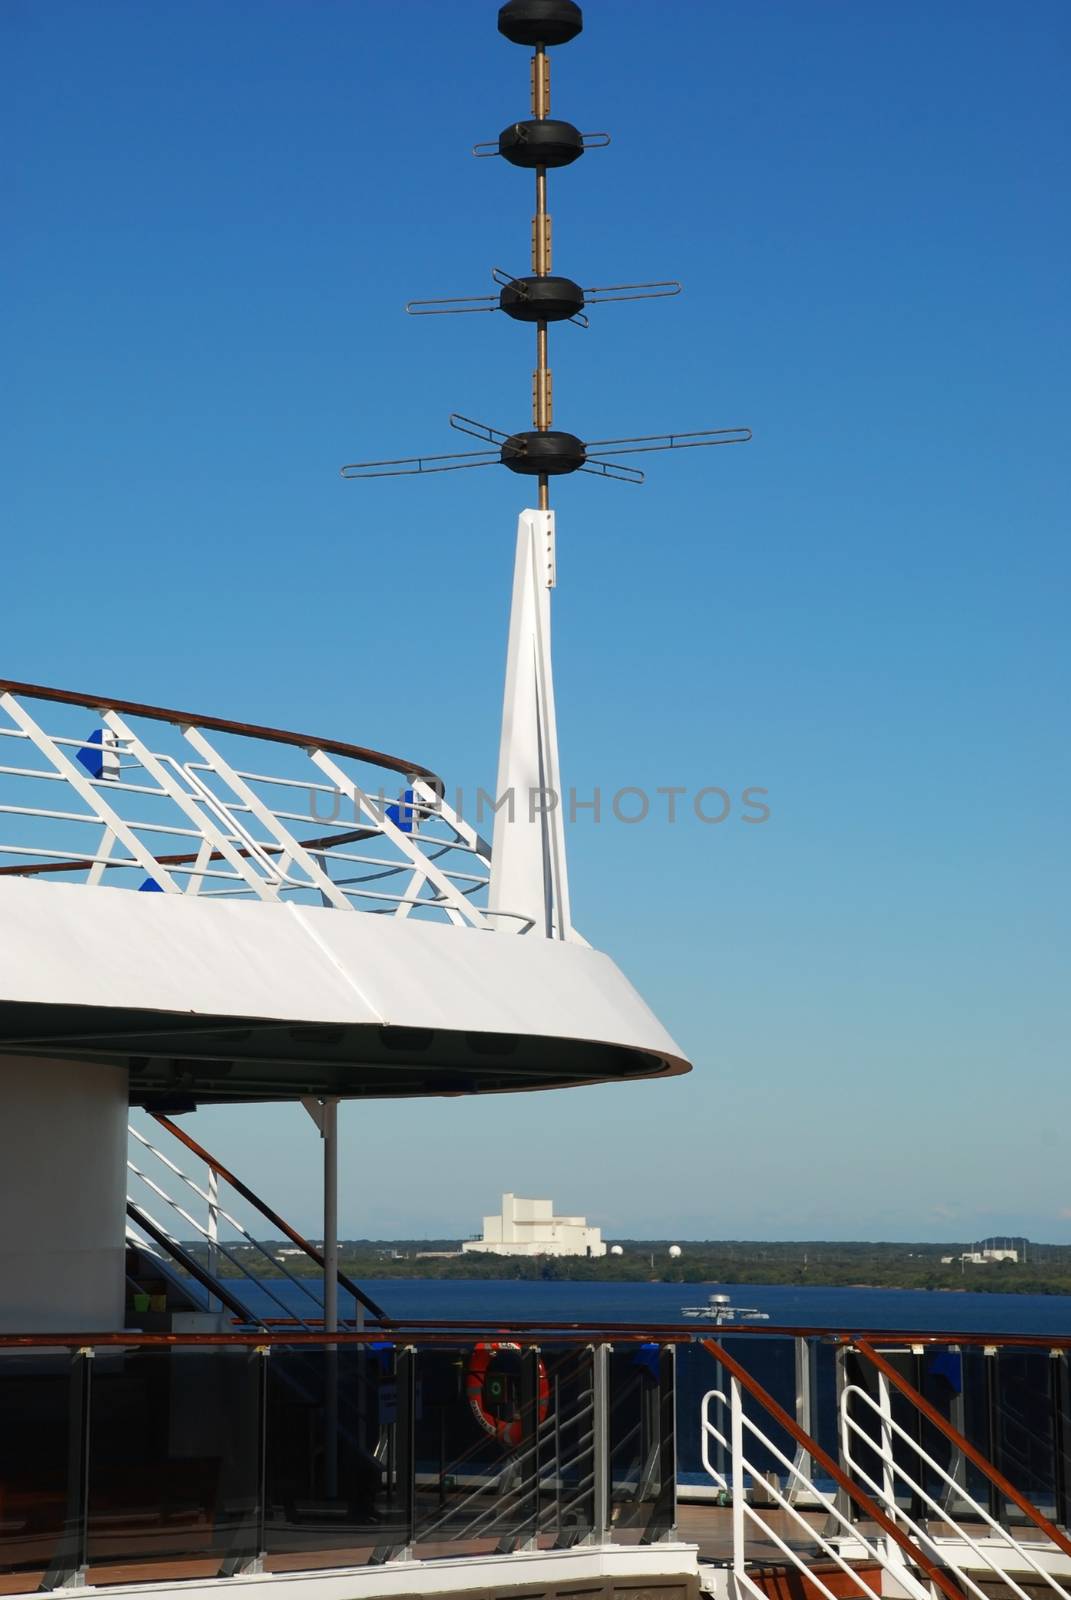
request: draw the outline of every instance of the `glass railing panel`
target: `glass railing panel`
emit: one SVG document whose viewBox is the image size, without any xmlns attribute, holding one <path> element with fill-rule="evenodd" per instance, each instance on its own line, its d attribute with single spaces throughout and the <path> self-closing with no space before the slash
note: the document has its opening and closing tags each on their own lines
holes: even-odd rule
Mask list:
<svg viewBox="0 0 1071 1600">
<path fill-rule="evenodd" d="M 769 1338 L 741 1335 L 720 1340 L 728 1352 L 792 1418 L 796 1416 L 796 1376 L 795 1343 L 791 1337 Z M 745 1388 L 742 1398 L 744 1416 L 752 1420 L 776 1449 L 792 1460 L 796 1450 L 795 1441 Z M 775 1481 L 782 1490 L 786 1482 L 786 1470 L 775 1454 L 752 1434 L 745 1439 L 746 1453 L 755 1470 L 755 1476 Z M 718 1387 L 728 1396 L 729 1374 L 723 1372 Z"/>
<path fill-rule="evenodd" d="M 887 1391 L 890 1416 L 896 1426 L 889 1441 L 896 1469 L 892 1478 L 896 1503 L 914 1520 L 936 1517 L 935 1507 L 953 1509 L 960 1489 L 966 1488 L 966 1459 L 912 1398 L 890 1381 Z M 932 1346 L 922 1350 L 879 1347 L 882 1355 L 899 1376 L 941 1416 L 961 1433 L 965 1426 L 964 1371 L 961 1352 L 956 1348 Z M 878 1398 L 881 1378 L 868 1362 L 862 1363 L 869 1392 Z M 871 1423 L 881 1423 L 874 1414 Z M 876 1482 L 884 1482 L 880 1472 Z"/>
<path fill-rule="evenodd" d="M 560 1547 L 571 1546 L 593 1535 L 595 1520 L 596 1441 L 594 1352 L 591 1345 L 575 1347 L 548 1346 L 543 1350 L 550 1407 L 540 1429 L 539 1543 Z"/>
<path fill-rule="evenodd" d="M 445 1552 L 488 1553 L 538 1541 L 540 1533 L 540 1476 L 546 1471 L 552 1388 L 546 1356 L 533 1346 L 478 1340 L 468 1344 L 431 1346 L 418 1350 L 414 1418 L 415 1497 L 413 1551 L 419 1558 Z"/>
<path fill-rule="evenodd" d="M 623 1345 L 612 1350 L 609 1360 L 609 1489 L 611 1538 L 625 1542 L 650 1542 L 668 1533 L 676 1521 L 674 1347 L 652 1343 Z"/>
<path fill-rule="evenodd" d="M 84 1465 L 81 1446 L 87 1360 L 76 1352 L 22 1350 L 0 1352 L 0 1573 L 25 1574 L 25 1588 L 50 1587 L 67 1580 L 80 1569 L 84 1558 Z"/>
<path fill-rule="evenodd" d="M 1001 1350 L 996 1357 L 998 1364 L 994 1426 L 996 1462 L 1002 1474 L 1048 1518 L 1058 1515 L 1061 1464 L 1057 1458 L 1062 1449 L 1060 1362 L 1045 1350 Z M 1004 1516 L 1013 1524 L 1026 1520 L 1023 1512 L 1012 1502 L 1002 1501 Z"/>
<path fill-rule="evenodd" d="M 264 1545 L 269 1568 L 359 1565 L 385 1556 L 407 1542 L 407 1490 L 409 1466 L 404 1445 L 404 1397 L 399 1394 L 398 1356 L 393 1346 L 343 1344 L 336 1347 L 274 1346 L 268 1359 L 265 1435 L 265 1500 Z"/>
<path fill-rule="evenodd" d="M 1062 1528 L 1071 1531 L 1071 1352 L 1064 1350 L 1053 1356 L 1052 1381 L 1055 1390 L 1053 1411 L 1055 1432 L 1054 1475 L 1055 1498 L 1054 1519 Z"/>
<path fill-rule="evenodd" d="M 247 1347 L 98 1349 L 93 1360 L 92 1406 L 88 1438 L 87 1553 L 89 1582 L 97 1584 L 163 1576 L 197 1578 L 237 1572 L 258 1554 L 261 1511 L 260 1417 L 262 1401 L 262 1356 Z"/>
</svg>

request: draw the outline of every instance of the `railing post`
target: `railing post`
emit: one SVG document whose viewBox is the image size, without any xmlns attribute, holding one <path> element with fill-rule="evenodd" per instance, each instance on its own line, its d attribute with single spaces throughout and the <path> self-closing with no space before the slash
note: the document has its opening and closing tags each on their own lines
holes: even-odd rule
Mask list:
<svg viewBox="0 0 1071 1600">
<path fill-rule="evenodd" d="M 797 1423 L 810 1436 L 813 1431 L 813 1372 L 812 1349 L 810 1342 L 806 1337 L 797 1336 L 794 1341 L 795 1375 L 795 1414 Z M 812 1476 L 812 1461 L 809 1453 L 800 1446 L 795 1452 L 794 1465 L 808 1482 Z M 803 1484 L 790 1474 L 786 1489 L 786 1496 L 793 1505 L 803 1492 Z"/>
<path fill-rule="evenodd" d="M 986 1345 L 984 1350 L 986 1413 L 986 1457 L 993 1466 L 1000 1470 L 999 1387 L 999 1351 L 996 1345 Z M 1005 1521 L 1003 1502 L 998 1486 L 992 1479 L 987 1479 L 988 1491 L 988 1509 L 991 1516 L 999 1522 Z"/>
<path fill-rule="evenodd" d="M 1066 1352 L 1054 1348 L 1050 1352 L 1049 1375 L 1054 1459 L 1053 1468 L 1055 1511 L 1055 1521 L 1071 1531 L 1071 1486 L 1069 1470 L 1068 1452 L 1071 1447 L 1068 1425 L 1068 1413 L 1071 1402 L 1068 1380 L 1068 1357 Z"/>
<path fill-rule="evenodd" d="M 953 1392 L 949 1408 L 949 1420 L 960 1435 L 964 1435 L 966 1431 L 966 1407 L 965 1384 L 963 1376 L 963 1350 L 961 1346 L 949 1345 L 949 1353 L 955 1353 L 960 1363 L 960 1382 L 958 1390 Z M 967 1488 L 968 1478 L 966 1457 L 961 1449 L 955 1446 L 948 1470 L 964 1496 L 969 1498 Z M 951 1510 L 952 1497 L 950 1492 L 948 1504 Z"/>
<path fill-rule="evenodd" d="M 893 1440 L 891 1397 L 888 1380 L 884 1373 L 878 1372 L 878 1413 L 880 1424 L 882 1475 L 882 1494 L 889 1516 L 897 1521 L 896 1490 L 893 1457 L 894 1438 Z"/>
<path fill-rule="evenodd" d="M 658 1441 L 660 1482 L 656 1518 L 660 1512 L 664 1527 L 658 1537 L 668 1540 L 676 1537 L 677 1511 L 676 1402 L 676 1346 L 670 1345 L 662 1347 L 659 1362 L 659 1437 Z"/>
<path fill-rule="evenodd" d="M 270 1345 L 263 1345 L 256 1348 L 258 1389 L 257 1400 L 258 1428 L 257 1454 L 257 1499 L 255 1552 L 252 1571 L 262 1571 L 266 1548 L 267 1484 L 268 1450 L 268 1401 Z"/>
<path fill-rule="evenodd" d="M 259 1574 L 264 1571 L 267 1482 L 267 1410 L 269 1345 L 258 1345 L 247 1351 L 245 1380 L 252 1381 L 253 1391 L 251 1405 L 243 1395 L 238 1432 L 239 1441 L 243 1438 L 246 1425 L 252 1419 L 254 1436 L 252 1442 L 254 1457 L 252 1502 L 249 1515 L 236 1530 L 231 1554 L 222 1559 L 219 1578 Z M 240 1497 L 245 1498 L 243 1479 Z"/>
<path fill-rule="evenodd" d="M 539 1374 L 540 1350 L 536 1345 L 524 1348 L 521 1360 L 519 1411 L 521 1422 L 520 1450 L 521 1454 L 518 1530 L 522 1548 L 538 1549 L 540 1452 L 539 1445 Z"/>
<path fill-rule="evenodd" d="M 64 1527 L 51 1562 L 39 1585 L 41 1591 L 62 1588 L 82 1588 L 85 1584 L 88 1559 L 88 1509 L 92 1363 L 94 1352 L 91 1347 L 83 1347 L 72 1352 L 68 1389 L 66 1506 Z"/>
<path fill-rule="evenodd" d="M 416 1411 L 416 1374 L 417 1350 L 413 1345 L 407 1345 L 397 1353 L 397 1463 L 396 1470 L 401 1493 L 404 1533 L 404 1545 L 396 1554 L 396 1559 L 405 1560 L 412 1559 L 416 1533 L 415 1433 Z"/>
<path fill-rule="evenodd" d="M 745 1501 L 742 1396 L 739 1380 L 731 1375 L 730 1382 L 731 1432 L 732 1539 L 733 1543 L 732 1569 L 737 1582 L 737 1594 L 741 1592 L 746 1574 L 745 1546 L 746 1542 Z"/>
<path fill-rule="evenodd" d="M 850 1348 L 843 1344 L 838 1344 L 835 1357 L 835 1385 L 838 1426 L 838 1463 L 843 1471 L 851 1473 L 849 1442 L 846 1415 L 847 1362 Z M 835 1497 L 836 1508 L 839 1513 L 853 1522 L 856 1517 L 856 1507 L 851 1497 L 843 1486 L 837 1485 Z"/>
<path fill-rule="evenodd" d="M 600 1342 L 593 1347 L 592 1358 L 593 1402 L 593 1519 L 592 1542 L 598 1544 L 607 1542 L 610 1534 L 611 1502 L 612 1490 L 610 1452 L 610 1360 L 611 1346 Z"/>
<path fill-rule="evenodd" d="M 556 1370 L 553 1382 L 553 1411 L 554 1507 L 554 1538 L 556 1544 L 562 1537 L 562 1467 L 561 1446 L 560 1377 Z"/>
<path fill-rule="evenodd" d="M 892 1425 L 891 1391 L 886 1375 L 879 1371 L 877 1406 L 880 1434 L 881 1478 L 881 1502 L 891 1522 L 900 1523 L 896 1497 L 896 1478 L 894 1468 L 894 1435 Z M 892 1574 L 904 1571 L 904 1557 L 900 1546 L 887 1534 L 883 1534 L 880 1541 L 883 1549 L 884 1564 Z"/>
</svg>

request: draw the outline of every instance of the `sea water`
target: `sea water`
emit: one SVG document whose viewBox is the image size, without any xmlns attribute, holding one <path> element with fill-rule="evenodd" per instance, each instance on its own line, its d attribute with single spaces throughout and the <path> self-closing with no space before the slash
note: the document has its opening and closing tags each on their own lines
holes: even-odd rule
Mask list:
<svg viewBox="0 0 1071 1600">
<path fill-rule="evenodd" d="M 452 1320 L 479 1318 L 505 1322 L 544 1319 L 548 1322 L 670 1324 L 703 1327 L 682 1315 L 682 1307 L 703 1304 L 713 1292 L 727 1292 L 732 1305 L 757 1308 L 776 1326 L 880 1331 L 986 1333 L 1013 1335 L 1071 1335 L 1071 1296 L 831 1287 L 804 1285 L 714 1284 L 458 1279 L 393 1279 L 362 1279 L 361 1286 L 391 1317 Z M 348 1294 L 340 1293 L 340 1314 L 347 1315 L 352 1308 Z M 285 1284 L 287 1302 L 295 1291 Z"/>
<path fill-rule="evenodd" d="M 755 1324 L 756 1335 L 733 1334 L 733 1351 L 768 1391 L 791 1411 L 795 1395 L 795 1350 L 789 1338 L 762 1338 L 762 1327 L 780 1327 L 851 1332 L 991 1334 L 998 1343 L 1002 1336 L 1071 1335 L 1071 1297 L 1063 1296 L 760 1284 L 708 1284 L 516 1280 L 518 1279 L 363 1279 L 361 1285 L 389 1316 L 405 1319 L 454 1321 L 571 1323 L 596 1329 L 611 1324 L 634 1324 L 639 1328 L 673 1324 L 688 1330 L 696 1339 L 724 1337 L 714 1323 L 685 1318 L 683 1307 L 703 1304 L 713 1291 L 728 1293 L 732 1305 L 765 1311 L 770 1322 Z M 678 1347 L 676 1369 L 678 1479 L 683 1486 L 709 1484 L 700 1463 L 700 1409 L 705 1391 L 725 1384 L 725 1375 L 699 1343 Z M 836 1452 L 836 1410 L 833 1344 L 823 1340 L 814 1351 L 817 1413 L 813 1424 L 820 1442 Z M 1018 1381 L 1043 1393 L 1047 1352 L 1043 1348 L 1015 1358 L 1022 1368 Z M 272 1279 L 271 1290 L 300 1316 L 316 1316 L 316 1307 L 294 1283 Z M 249 1309 L 268 1315 L 282 1315 L 265 1290 L 243 1282 L 234 1286 Z M 979 1359 L 972 1353 L 961 1366 L 964 1383 L 973 1390 L 983 1382 Z M 351 1296 L 340 1291 L 340 1316 L 352 1315 Z"/>
</svg>

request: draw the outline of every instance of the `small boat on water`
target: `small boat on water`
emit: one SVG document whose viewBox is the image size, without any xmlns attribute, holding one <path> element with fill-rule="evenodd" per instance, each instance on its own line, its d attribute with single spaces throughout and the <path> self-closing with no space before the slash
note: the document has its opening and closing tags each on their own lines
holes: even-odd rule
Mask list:
<svg viewBox="0 0 1071 1600">
<path fill-rule="evenodd" d="M 682 1306 L 681 1311 L 683 1316 L 693 1319 L 712 1322 L 719 1326 L 744 1321 L 769 1321 L 769 1315 L 757 1308 L 735 1306 L 731 1304 L 731 1297 L 723 1292 L 709 1295 L 707 1302 L 696 1306 Z"/>
</svg>

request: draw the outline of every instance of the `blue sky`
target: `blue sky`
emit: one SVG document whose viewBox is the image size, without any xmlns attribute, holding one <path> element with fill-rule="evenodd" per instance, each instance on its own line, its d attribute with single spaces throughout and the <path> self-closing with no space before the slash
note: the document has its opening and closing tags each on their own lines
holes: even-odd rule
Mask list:
<svg viewBox="0 0 1071 1600">
<path fill-rule="evenodd" d="M 680 277 L 679 299 L 593 309 L 591 331 L 553 330 L 556 422 L 589 438 L 747 423 L 756 437 L 746 448 L 652 457 L 642 491 L 580 478 L 560 486 L 556 653 L 563 774 L 581 793 L 671 784 L 769 789 L 769 823 L 577 823 L 570 836 L 575 915 L 590 940 L 612 952 L 696 1062 L 686 1080 L 559 1095 L 344 1107 L 343 1231 L 376 1235 L 471 1232 L 503 1189 L 548 1194 L 615 1235 L 1071 1239 L 1068 1029 L 1067 81 L 1071 16 L 1063 0 L 628 4 L 591 0 L 582 38 L 554 55 L 553 110 L 614 142 L 551 180 L 556 268 L 587 284 Z M 515 516 L 524 484 L 499 469 L 414 482 L 341 483 L 340 462 L 459 447 L 445 420 L 454 409 L 507 428 L 526 426 L 532 339 L 503 317 L 406 319 L 409 297 L 488 293 L 490 266 L 526 271 L 531 180 L 468 149 L 527 111 L 527 54 L 500 39 L 484 0 L 380 6 L 363 0 L 9 0 L 3 11 L 9 250 L 4 665 L 6 675 L 333 734 L 415 757 L 470 788 L 493 784 Z M 315 1229 L 318 1141 L 297 1107 L 198 1113 L 193 1129 L 302 1225 Z"/>
</svg>

